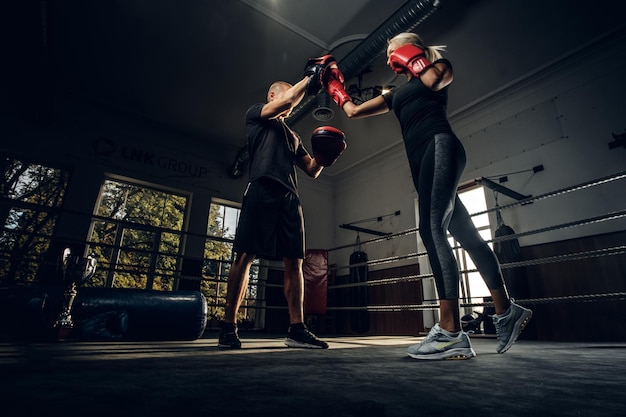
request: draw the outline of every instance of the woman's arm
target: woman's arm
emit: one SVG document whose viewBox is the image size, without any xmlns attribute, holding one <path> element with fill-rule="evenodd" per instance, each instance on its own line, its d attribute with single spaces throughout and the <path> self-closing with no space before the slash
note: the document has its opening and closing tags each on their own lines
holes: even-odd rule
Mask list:
<svg viewBox="0 0 626 417">
<path fill-rule="evenodd" d="M 377 96 L 358 105 L 351 101 L 345 103 L 342 108 L 346 115 L 351 119 L 357 119 L 387 113 L 389 109 L 385 100 L 382 96 Z"/>
<path fill-rule="evenodd" d="M 452 69 L 447 65 L 445 61 L 441 61 L 436 63 L 425 70 L 420 76 L 421 81 L 425 86 L 434 91 L 440 90 L 452 83 L 454 76 Z"/>
<path fill-rule="evenodd" d="M 352 119 L 362 118 L 382 114 L 390 111 L 383 96 L 378 96 L 358 105 L 351 101 L 347 101 L 342 108 L 348 117 Z M 435 91 L 440 90 L 452 83 L 454 76 L 452 69 L 444 62 L 438 62 L 421 73 L 420 78 L 425 86 Z"/>
</svg>

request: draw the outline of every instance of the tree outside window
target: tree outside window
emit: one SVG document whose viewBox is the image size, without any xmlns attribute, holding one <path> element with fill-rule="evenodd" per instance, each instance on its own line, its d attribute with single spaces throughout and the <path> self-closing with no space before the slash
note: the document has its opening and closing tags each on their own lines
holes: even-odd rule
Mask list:
<svg viewBox="0 0 626 417">
<path fill-rule="evenodd" d="M 183 237 L 182 233 L 188 201 L 187 196 L 118 180 L 106 179 L 102 185 L 99 202 L 94 216 L 90 241 L 91 248 L 98 258 L 99 267 L 90 285 L 119 288 L 136 288 L 158 290 L 173 290 L 180 266 Z"/>
<path fill-rule="evenodd" d="M 37 272 L 41 266 L 42 259 L 49 247 L 58 216 L 59 209 L 62 205 L 69 178 L 68 171 L 5 157 L 0 159 L 0 170 L 2 174 L 0 185 L 0 220 L 3 227 L 0 233 L 0 282 L 8 284 L 13 283 L 27 283 L 35 281 Z"/>
</svg>

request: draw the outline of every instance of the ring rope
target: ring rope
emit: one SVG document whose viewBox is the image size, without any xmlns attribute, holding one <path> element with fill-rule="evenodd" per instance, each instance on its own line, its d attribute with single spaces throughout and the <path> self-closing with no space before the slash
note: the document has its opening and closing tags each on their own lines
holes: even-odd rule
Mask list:
<svg viewBox="0 0 626 417">
<path fill-rule="evenodd" d="M 532 196 L 522 200 L 514 202 L 471 214 L 469 215 L 472 217 L 520 205 L 525 205 L 531 202 L 541 200 L 555 196 L 581 190 L 594 186 L 608 183 L 626 178 L 626 171 L 621 172 L 595 180 L 593 180 L 557 190 L 533 197 Z M 396 233 L 374 238 L 368 240 L 360 241 L 361 246 L 362 245 L 379 242 L 385 240 L 389 240 L 393 238 L 414 233 L 419 230 L 417 228 L 413 228 L 402 231 Z M 330 251 L 354 247 L 354 244 L 348 244 L 329 249 Z"/>
<path fill-rule="evenodd" d="M 553 256 L 526 261 L 512 262 L 501 264 L 501 268 L 505 269 L 526 266 L 545 264 L 550 263 L 593 258 L 604 256 L 610 256 L 622 254 L 626 254 L 626 245 L 570 254 Z M 378 280 L 374 280 L 361 283 L 353 283 L 330 285 L 327 287 L 330 289 L 337 289 L 364 286 L 373 286 L 393 284 L 401 282 L 411 282 L 434 277 L 433 274 L 422 274 L 418 275 L 410 275 L 386 278 Z M 468 269 L 466 270 L 461 270 L 460 273 L 480 272 L 476 269 Z"/>
<path fill-rule="evenodd" d="M 618 219 L 626 216 L 626 210 L 621 210 L 590 218 L 537 229 L 494 238 L 489 240 L 484 240 L 488 243 L 493 243 L 516 239 L 517 238 L 545 232 L 573 227 L 581 225 L 585 225 Z M 375 265 L 420 257 L 427 256 L 427 252 L 418 252 L 373 260 L 349 265 L 334 266 L 333 270 L 347 269 L 352 267 L 367 266 Z M 457 245 L 451 249 L 461 249 L 462 247 Z"/>
<path fill-rule="evenodd" d="M 615 301 L 621 301 L 626 300 L 626 292 L 616 292 L 612 293 L 576 295 L 516 300 L 516 303 L 524 305 L 530 305 L 554 303 L 577 302 Z M 388 312 L 411 311 L 438 309 L 440 304 L 436 303 L 434 304 L 418 304 L 396 305 L 383 306 L 381 305 L 373 305 L 362 307 L 328 307 L 328 310 L 342 311 L 343 310 L 361 310 L 373 312 Z M 493 306 L 493 302 L 483 302 L 481 303 L 460 303 L 460 307 Z"/>
<path fill-rule="evenodd" d="M 598 185 L 600 185 L 626 178 L 626 171 L 622 171 L 622 172 L 594 180 L 567 187 L 561 189 L 546 193 L 537 196 L 533 196 L 507 204 L 471 214 L 471 216 L 475 216 L 495 211 L 520 205 L 525 205 L 529 203 L 564 194 L 589 188 Z"/>
<path fill-rule="evenodd" d="M 608 248 L 546 257 L 525 261 L 502 263 L 500 268 L 505 269 L 551 263 L 626 254 L 626 245 Z M 525 199 L 472 214 L 470 216 L 476 216 L 557 196 L 626 178 L 626 170 L 613 175 L 579 184 Z M 621 210 L 590 218 L 536 229 L 514 234 L 496 237 L 485 242 L 492 243 L 501 242 L 535 234 L 622 218 L 626 215 L 626 210 Z M 574 295 L 516 300 L 518 304 L 540 304 L 574 302 L 617 301 L 626 300 L 626 291 L 600 294 Z M 439 309 L 439 303 L 431 303 L 396 305 L 374 305 L 355 307 L 326 307 L 331 311 L 342 311 L 359 310 L 371 312 L 391 312 Z M 402 282 L 412 282 L 432 278 L 434 274 L 414 274 L 373 280 L 362 283 L 352 283 L 329 285 L 328 289 L 339 289 L 363 286 L 374 286 L 394 284 Z M 383 258 L 350 265 L 344 265 L 332 268 L 336 270 L 361 266 L 375 265 L 394 262 L 424 256 L 428 256 L 427 252 L 421 252 Z M 418 232 L 419 228 L 412 228 L 403 231 L 359 242 L 360 245 L 374 243 L 412 234 Z M 493 306 L 493 302 L 460 302 L 460 307 L 468 307 Z M 334 250 L 355 247 L 354 243 L 330 249 Z M 478 272 L 477 269 L 459 271 L 463 273 Z M 452 248 L 459 249 L 460 245 Z"/>
<path fill-rule="evenodd" d="M 511 240 L 517 238 L 540 233 L 568 228 L 582 225 L 586 225 L 606 221 L 615 220 L 626 216 L 626 210 L 622 210 L 618 211 L 612 212 L 606 214 L 581 220 L 564 223 L 556 225 L 513 234 L 505 236 L 497 237 L 486 241 L 494 243 L 502 241 Z"/>
<path fill-rule="evenodd" d="M 526 299 L 516 299 L 515 302 L 521 305 L 532 305 L 573 302 L 625 301 L 626 299 L 626 292 L 614 292 L 612 293 L 577 295 Z M 387 312 L 416 311 L 425 310 L 434 310 L 439 308 L 439 303 L 432 303 L 428 304 L 388 305 L 390 306 L 375 305 L 356 307 L 349 307 L 329 306 L 326 310 L 333 311 L 354 311 Z M 258 305 L 248 305 L 244 307 L 250 309 L 273 310 L 286 310 L 288 306 Z M 479 302 L 475 303 L 460 303 L 459 307 L 489 307 L 495 304 L 492 302 Z M 221 304 L 222 308 L 225 305 Z"/>
<path fill-rule="evenodd" d="M 523 266 L 527 266 L 543 264 L 557 262 L 586 259 L 604 256 L 612 256 L 626 253 L 626 245 L 625 245 L 608 248 L 562 255 L 559 255 L 542 258 L 538 258 L 533 260 L 514 262 L 503 264 L 502 268 L 513 268 Z M 478 271 L 476 269 L 470 272 Z"/>
</svg>

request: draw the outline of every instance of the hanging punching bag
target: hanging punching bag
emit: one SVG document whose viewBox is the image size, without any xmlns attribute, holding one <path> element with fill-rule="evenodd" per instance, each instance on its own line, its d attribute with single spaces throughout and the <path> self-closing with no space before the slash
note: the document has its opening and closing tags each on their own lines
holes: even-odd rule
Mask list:
<svg viewBox="0 0 626 417">
<path fill-rule="evenodd" d="M 507 263 L 518 262 L 522 260 L 521 252 L 518 239 L 512 238 L 494 242 L 494 251 L 500 263 Z M 523 298 L 527 296 L 525 278 L 523 272 L 520 268 L 509 268 L 503 270 L 503 274 L 506 284 L 511 296 L 515 298 Z M 495 237 L 498 238 L 514 235 L 515 231 L 509 226 L 504 223 L 498 209 L 497 211 L 498 226 L 495 232 Z"/>
<path fill-rule="evenodd" d="M 509 294 L 512 298 L 521 299 L 529 298 L 530 292 L 525 271 L 523 268 L 517 267 L 512 268 L 506 268 L 502 270 L 503 275 Z M 517 237 L 494 242 L 494 251 L 501 264 L 519 262 L 523 260 L 519 243 Z M 498 238 L 515 235 L 514 229 L 504 223 L 499 210 L 496 211 L 497 216 L 498 226 L 494 234 Z M 531 322 L 520 337 L 522 339 L 534 339 L 534 322 Z M 492 332 L 495 334 L 495 326 L 492 325 L 491 320 L 485 320 L 485 331 L 487 334 L 487 325 L 493 326 Z M 496 209 L 498 207 L 496 199 Z"/>
<path fill-rule="evenodd" d="M 359 237 L 357 237 L 357 245 L 354 252 L 350 255 L 350 284 L 360 284 L 350 288 L 350 306 L 355 307 L 367 307 L 368 303 L 368 290 L 367 286 L 368 276 L 368 267 L 367 265 L 368 257 L 366 253 L 362 251 Z M 352 331 L 356 333 L 366 333 L 369 329 L 370 325 L 369 318 L 369 313 L 366 309 L 351 310 L 350 321 Z"/>
<path fill-rule="evenodd" d="M 502 274 L 508 290 L 511 297 L 518 299 L 530 298 L 530 289 L 528 285 L 528 280 L 524 269 L 518 267 L 514 268 L 507 268 L 502 270 Z M 503 240 L 498 242 L 494 242 L 494 251 L 500 263 L 518 262 L 523 261 L 518 239 L 516 238 Z M 515 230 L 501 222 L 495 232 L 495 238 L 514 235 Z M 519 338 L 521 339 L 532 340 L 536 339 L 535 331 L 535 325 L 532 320 L 526 327 Z M 485 320 L 485 333 L 487 333 L 487 324 L 493 326 L 493 335 L 497 332 L 490 320 Z"/>
</svg>

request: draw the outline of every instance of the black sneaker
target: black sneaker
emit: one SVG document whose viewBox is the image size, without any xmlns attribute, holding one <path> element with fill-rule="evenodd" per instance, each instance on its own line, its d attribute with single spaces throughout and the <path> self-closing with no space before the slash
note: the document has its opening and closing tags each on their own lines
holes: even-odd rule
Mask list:
<svg viewBox="0 0 626 417">
<path fill-rule="evenodd" d="M 230 324 L 224 324 L 221 329 L 219 335 L 218 348 L 227 349 L 237 349 L 241 348 L 241 342 L 238 336 L 238 330 L 236 325 Z"/>
<path fill-rule="evenodd" d="M 324 349 L 328 348 L 328 344 L 318 338 L 305 327 L 295 329 L 289 328 L 286 338 L 285 343 L 288 347 L 299 348 L 305 348 Z"/>
</svg>

